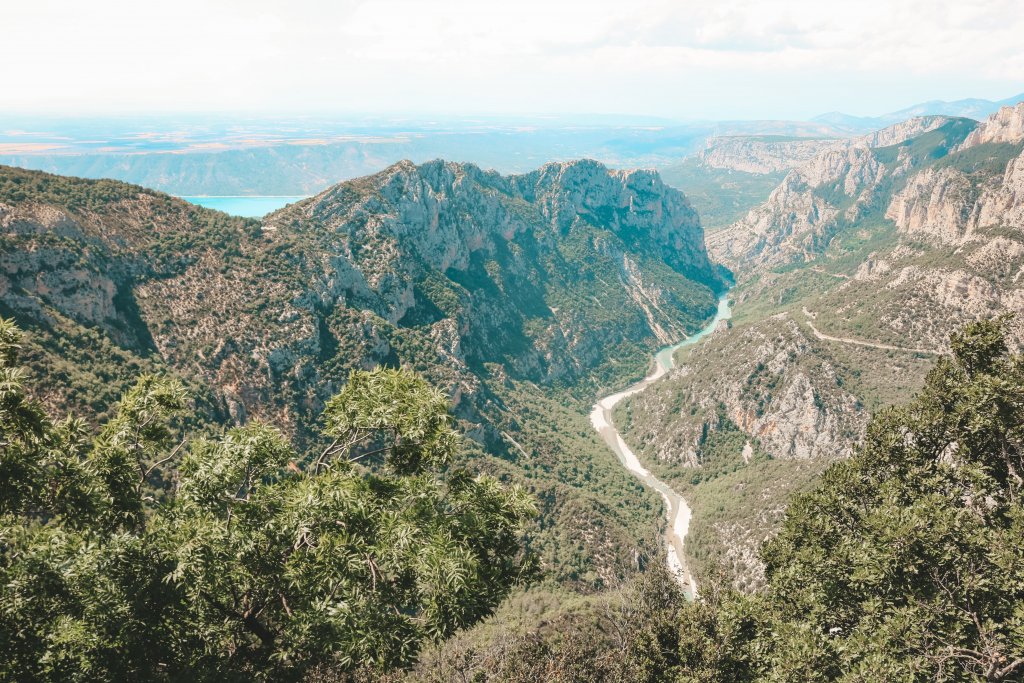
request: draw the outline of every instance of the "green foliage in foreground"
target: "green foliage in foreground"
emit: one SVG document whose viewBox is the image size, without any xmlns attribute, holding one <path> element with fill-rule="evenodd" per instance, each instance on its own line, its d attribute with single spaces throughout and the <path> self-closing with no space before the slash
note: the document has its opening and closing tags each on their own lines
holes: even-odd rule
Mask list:
<svg viewBox="0 0 1024 683">
<path fill-rule="evenodd" d="M 923 392 L 908 406 L 885 411 L 872 421 L 864 449 L 855 457 L 828 469 L 818 490 L 797 498 L 789 507 L 781 533 L 763 550 L 768 572 L 770 617 L 763 638 L 773 656 L 765 663 L 773 678 L 788 680 L 1019 680 L 1024 672 L 1024 368 L 1024 356 L 1008 356 L 1001 322 L 974 323 L 952 339 L 953 358 L 941 360 L 929 375 Z"/>
<path fill-rule="evenodd" d="M 348 680 L 344 672 L 363 667 L 362 680 L 385 679 L 384 672 L 411 663 L 422 643 L 439 640 L 487 615 L 532 566 L 519 550 L 519 530 L 533 508 L 520 492 L 503 490 L 492 480 L 438 472 L 457 446 L 443 399 L 416 377 L 400 371 L 358 372 L 324 412 L 329 447 L 302 458 L 271 428 L 257 424 L 178 447 L 171 418 L 186 404 L 179 387 L 165 380 L 144 378 L 93 440 L 74 419 L 53 424 L 27 396 L 16 364 L 17 334 L 7 323 L 0 324 L 0 603 L 0 680 L 87 680 L 291 678 L 313 671 L 318 680 Z M 534 631 L 506 636 L 487 646 L 444 647 L 414 671 L 387 680 L 560 681 L 1020 681 L 1024 673 L 1024 358 L 1008 353 L 1001 321 L 974 323 L 952 340 L 953 357 L 939 361 L 913 403 L 879 413 L 859 454 L 828 469 L 816 489 L 796 497 L 787 510 L 780 533 L 762 549 L 768 575 L 764 589 L 750 596 L 719 588 L 724 582 L 705 577 L 698 602 L 688 603 L 662 569 L 652 569 L 623 591 L 592 597 L 586 610 L 554 617 Z"/>
<path fill-rule="evenodd" d="M 505 489 L 493 479 L 443 469 L 458 447 L 444 397 L 413 374 L 398 369 L 356 373 L 324 410 L 325 434 L 334 441 L 320 453 L 298 454 L 275 428 L 254 422 L 217 438 L 176 439 L 175 420 L 188 403 L 180 384 L 160 377 L 144 377 L 123 398 L 115 415 L 93 439 L 79 420 L 52 423 L 27 392 L 16 360 L 20 334 L 10 323 L 0 320 L 0 648 L 0 679 L 26 681 L 298 678 L 310 670 L 393 669 L 411 664 L 423 642 L 438 641 L 490 614 L 511 588 L 529 578 L 535 563 L 520 550 L 523 525 L 534 513 L 533 503 L 519 488 Z"/>
<path fill-rule="evenodd" d="M 751 679 L 790 681 L 919 681 L 1020 680 L 1024 670 L 1024 362 L 1024 356 L 1008 354 L 1002 320 L 970 324 L 952 340 L 953 357 L 940 360 L 928 376 L 924 389 L 909 405 L 882 411 L 871 423 L 865 444 L 857 455 L 826 470 L 818 489 L 796 497 L 788 508 L 780 533 L 761 551 L 767 567 L 767 590 L 715 615 L 715 625 L 745 619 L 756 634 L 745 641 L 716 641 L 736 660 L 750 664 Z M 711 680 L 736 680 L 735 676 L 717 675 Z"/>
</svg>

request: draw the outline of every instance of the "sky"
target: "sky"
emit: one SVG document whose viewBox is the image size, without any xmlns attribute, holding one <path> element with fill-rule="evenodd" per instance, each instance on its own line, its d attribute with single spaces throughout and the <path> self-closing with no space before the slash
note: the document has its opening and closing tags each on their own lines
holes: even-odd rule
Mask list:
<svg viewBox="0 0 1024 683">
<path fill-rule="evenodd" d="M 856 115 L 877 115 L 927 100 L 975 97 L 998 100 L 1024 92 L 1024 0 L 703 0 L 173 0 L 0 0 L 5 33 L 0 45 L 0 112 L 83 114 L 189 112 L 310 113 L 351 112 L 469 114 L 631 114 L 678 119 L 804 119 L 833 109 Z"/>
</svg>

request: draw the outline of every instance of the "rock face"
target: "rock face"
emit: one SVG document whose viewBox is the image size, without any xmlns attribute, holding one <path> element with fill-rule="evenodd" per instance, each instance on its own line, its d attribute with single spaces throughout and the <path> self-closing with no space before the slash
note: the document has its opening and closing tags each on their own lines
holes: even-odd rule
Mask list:
<svg viewBox="0 0 1024 683">
<path fill-rule="evenodd" d="M 756 441 L 763 452 L 778 459 L 828 459 L 849 456 L 863 435 L 868 415 L 857 398 L 842 388 L 834 365 L 809 333 L 787 315 L 782 315 L 711 338 L 694 349 L 683 364 L 662 381 L 628 400 L 631 417 L 627 439 L 646 458 L 698 468 L 702 463 L 702 450 L 709 436 L 727 421 Z"/>
<path fill-rule="evenodd" d="M 575 381 L 605 359 L 605 348 L 681 337 L 689 326 L 714 309 L 713 292 L 721 285 L 704 248 L 699 220 L 680 193 L 663 185 L 655 172 L 610 171 L 596 162 L 551 164 L 527 175 L 505 177 L 468 165 L 433 162 L 417 167 L 405 161 L 369 178 L 342 184 L 265 220 L 275 235 L 300 234 L 317 242 L 322 252 L 339 251 L 342 258 L 329 262 L 316 296 L 329 306 L 343 300 L 368 309 L 398 327 L 429 323 L 442 317 L 456 320 L 467 367 L 478 368 L 489 362 L 501 362 L 516 376 L 538 382 Z M 597 322 L 610 307 L 618 312 L 605 323 Z M 686 310 L 699 301 L 696 317 Z"/>
<path fill-rule="evenodd" d="M 848 141 L 837 139 L 795 139 L 772 136 L 734 136 L 712 138 L 708 143 L 708 147 L 697 155 L 700 164 L 709 168 L 726 169 L 757 174 L 766 174 L 794 169 L 809 161 L 822 152 L 845 146 Z"/>
<path fill-rule="evenodd" d="M 970 134 L 956 153 L 950 157 L 951 164 L 938 169 L 926 169 L 912 176 L 904 189 L 893 197 L 886 216 L 894 221 L 899 230 L 911 236 L 956 245 L 971 241 L 987 241 L 986 231 L 995 228 L 1007 228 L 1018 231 L 1024 230 L 1024 102 L 1014 107 L 1004 107 Z"/>
<path fill-rule="evenodd" d="M 869 147 L 886 147 L 899 144 L 946 125 L 952 121 L 951 117 L 941 116 L 918 116 L 902 121 L 861 137 L 857 140 L 856 144 Z"/>
<path fill-rule="evenodd" d="M 831 335 L 853 338 L 865 338 L 899 347 L 947 351 L 949 335 L 966 321 L 1020 309 L 1024 279 L 1024 140 L 1017 123 L 1024 107 L 1005 108 L 972 130 L 959 119 L 948 122 L 890 148 L 864 148 L 875 160 L 846 166 L 824 154 L 798 172 L 803 183 L 789 177 L 769 202 L 756 210 L 724 240 L 716 235 L 712 250 L 732 256 L 740 280 L 751 284 L 736 295 L 742 300 L 762 298 L 787 278 L 768 271 L 774 265 L 805 262 L 813 269 L 826 269 L 833 273 L 824 296 L 812 306 L 828 313 Z M 858 266 L 836 272 L 823 248 L 835 239 L 862 239 L 865 234 L 883 235 L 893 229 L 890 246 L 862 256 Z M 929 127 L 920 123 L 902 126 L 895 136 Z M 1021 326 L 1014 323 L 1011 337 L 1022 342 Z"/>
<path fill-rule="evenodd" d="M 142 217 L 164 212 L 168 204 L 184 204 L 137 188 L 138 192 L 116 197 L 109 202 L 106 215 L 101 218 L 91 210 L 75 211 L 63 206 L 37 202 L 0 201 L 0 302 L 9 309 L 40 320 L 50 320 L 53 313 L 66 315 L 84 325 L 104 330 L 117 345 L 147 353 L 152 350 L 152 339 L 139 317 L 138 309 L 131 296 L 131 282 L 136 276 L 158 277 L 165 274 L 164 264 L 150 259 L 146 252 L 160 232 L 172 233 L 186 228 L 187 220 L 181 215 L 172 215 L 156 230 L 145 229 Z M 116 184 L 102 181 L 95 186 L 102 191 Z"/>
<path fill-rule="evenodd" d="M 822 253 L 838 232 L 876 210 L 879 202 L 886 201 L 893 185 L 900 183 L 924 162 L 920 152 L 910 143 L 926 134 L 936 136 L 939 148 L 947 149 L 959 144 L 975 125 L 968 120 L 939 117 L 922 117 L 894 125 L 854 141 L 843 147 L 825 150 L 790 173 L 764 204 L 755 208 L 743 219 L 709 239 L 709 247 L 716 258 L 736 269 L 747 270 L 808 261 Z M 921 210 L 910 207 L 908 203 L 893 210 L 907 214 L 907 220 L 928 220 L 919 215 Z M 916 191 L 920 194 L 929 191 L 923 186 Z"/>
<path fill-rule="evenodd" d="M 871 201 L 872 192 L 883 176 L 883 169 L 866 146 L 825 151 L 797 170 L 790 172 L 764 204 L 750 211 L 745 218 L 709 239 L 709 247 L 717 258 L 734 267 L 751 264 L 768 266 L 806 260 L 824 248 L 842 218 L 856 216 L 862 205 Z"/>
<path fill-rule="evenodd" d="M 1003 174 L 1001 183 L 995 182 L 983 191 L 977 203 L 976 212 L 971 213 L 976 227 L 1002 226 L 1013 227 L 1024 231 L 1024 150 L 1022 153 L 1009 161 Z M 1024 147 L 1019 140 L 1016 145 Z"/>
<path fill-rule="evenodd" d="M 708 168 L 725 169 L 757 174 L 766 174 L 783 171 L 802 170 L 833 152 L 841 152 L 852 147 L 885 147 L 899 144 L 909 139 L 938 128 L 952 120 L 942 116 L 921 116 L 898 123 L 858 138 L 788 138 L 780 136 L 727 136 L 710 138 L 706 148 L 697 155 L 699 163 Z"/>
<path fill-rule="evenodd" d="M 939 170 L 926 169 L 910 178 L 904 190 L 894 197 L 886 213 L 886 218 L 892 219 L 900 230 L 911 235 L 931 237 L 950 244 L 958 244 L 970 238 L 974 227 L 971 220 L 977 193 L 966 175 L 955 169 L 947 167 Z"/>
<path fill-rule="evenodd" d="M 1024 139 L 1024 101 L 1012 106 L 1006 106 L 991 116 L 964 141 L 962 149 L 990 143 L 1016 143 Z"/>
<path fill-rule="evenodd" d="M 367 178 L 346 182 L 259 221 L 233 218 L 143 188 L 107 181 L 88 181 L 0 167 L 0 316 L 14 316 L 28 333 L 26 353 L 32 372 L 47 379 L 45 400 L 58 415 L 70 407 L 85 417 L 109 408 L 140 372 L 171 372 L 189 385 L 199 420 L 224 426 L 260 418 L 277 425 L 300 442 L 314 440 L 323 403 L 341 387 L 351 369 L 402 365 L 413 368 L 447 393 L 466 432 L 475 440 L 473 464 L 536 490 L 542 513 L 534 541 L 557 571 L 591 587 L 620 579 L 635 567 L 657 502 L 608 457 L 582 417 L 567 406 L 605 386 L 644 374 L 650 351 L 695 330 L 713 315 L 723 283 L 706 255 L 699 219 L 683 196 L 650 171 L 612 171 L 591 161 L 552 164 L 522 176 L 503 176 L 471 166 L 438 161 L 417 166 L 405 161 Z"/>
<path fill-rule="evenodd" d="M 659 476 L 686 486 L 695 517 L 689 547 L 698 566 L 709 557 L 732 569 L 737 587 L 755 587 L 764 575 L 755 549 L 771 534 L 791 493 L 812 480 L 831 458 L 849 455 L 863 436 L 870 414 L 886 405 L 904 401 L 920 386 L 938 354 L 949 352 L 949 336 L 970 321 L 1024 310 L 1024 141 L 1017 137 L 1015 119 L 1006 109 L 981 126 L 963 119 L 932 118 L 906 122 L 839 149 L 827 149 L 788 174 L 765 202 L 736 223 L 709 238 L 709 249 L 732 268 L 739 282 L 732 295 L 741 314 L 728 334 L 708 339 L 688 352 L 677 371 L 623 406 L 624 437 Z M 1007 323 L 1011 347 L 1024 347 L 1024 324 L 1017 320 Z"/>
<path fill-rule="evenodd" d="M 833 354 L 834 348 L 814 337 L 809 328 L 787 313 L 737 326 L 723 334 L 713 335 L 690 350 L 668 377 L 629 399 L 617 415 L 617 424 L 625 425 L 623 437 L 655 473 L 679 489 L 695 511 L 686 548 L 697 571 L 725 568 L 738 589 L 755 589 L 764 579 L 764 567 L 758 554 L 760 546 L 776 529 L 790 496 L 830 462 L 849 455 L 863 438 L 869 412 L 844 382 L 845 362 Z M 884 355 L 871 358 L 885 366 Z"/>
<path fill-rule="evenodd" d="M 399 320 L 413 302 L 410 279 L 413 273 L 403 261 L 411 252 L 427 267 L 442 273 L 450 270 L 467 271 L 477 256 L 493 257 L 513 243 L 528 240 L 539 225 L 555 239 L 583 224 L 611 232 L 623 245 L 651 247 L 651 255 L 694 279 L 711 284 L 717 280 L 703 244 L 703 232 L 697 216 L 680 192 L 664 186 L 654 171 L 611 171 L 596 162 L 584 161 L 548 165 L 530 174 L 506 177 L 476 167 L 435 161 L 418 167 L 406 161 L 395 165 L 377 176 L 338 185 L 288 211 L 269 217 L 266 225 L 276 228 L 300 215 L 302 224 L 328 230 L 342 243 L 347 258 L 362 277 L 360 286 L 386 297 L 391 317 Z M 609 243 L 602 248 L 622 264 L 622 276 L 628 280 L 628 260 Z"/>
<path fill-rule="evenodd" d="M 530 174 L 506 177 L 471 166 L 437 161 L 419 166 L 404 161 L 374 176 L 344 183 L 256 223 L 224 217 L 133 186 L 107 183 L 117 197 L 86 210 L 71 208 L 78 194 L 96 194 L 99 184 L 4 169 L 10 185 L 44 184 L 50 189 L 20 202 L 0 197 L 0 293 L 7 308 L 42 321 L 55 315 L 99 329 L 128 351 L 157 353 L 164 363 L 213 386 L 238 420 L 262 415 L 294 428 L 317 411 L 322 399 L 337 389 L 337 373 L 326 368 L 364 367 L 395 361 L 420 365 L 456 399 L 487 400 L 481 382 L 487 363 L 500 363 L 512 377 L 542 383 L 575 383 L 616 351 L 623 356 L 685 334 L 715 310 L 715 292 L 722 287 L 704 248 L 699 220 L 680 192 L 664 186 L 655 172 L 611 171 L 593 161 L 552 164 Z M 281 405 L 272 397 L 282 381 L 299 388 L 294 405 Z"/>
</svg>

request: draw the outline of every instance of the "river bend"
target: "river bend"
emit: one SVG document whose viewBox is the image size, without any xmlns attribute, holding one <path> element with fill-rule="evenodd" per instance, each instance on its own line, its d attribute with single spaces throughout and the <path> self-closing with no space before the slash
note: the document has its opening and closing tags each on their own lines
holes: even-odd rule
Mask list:
<svg viewBox="0 0 1024 683">
<path fill-rule="evenodd" d="M 669 486 L 654 476 L 642 465 L 637 457 L 625 442 L 614 424 L 612 415 L 615 405 L 624 398 L 638 393 L 663 377 L 674 365 L 674 354 L 678 349 L 695 344 L 713 331 L 721 321 L 730 318 L 731 314 L 727 294 L 720 298 L 717 313 L 709 324 L 699 332 L 677 344 L 662 348 L 653 357 L 653 369 L 647 377 L 623 390 L 600 399 L 594 406 L 591 413 L 592 424 L 601 437 L 615 453 L 622 465 L 645 484 L 659 493 L 664 500 L 668 522 L 665 533 L 665 544 L 669 569 L 675 574 L 687 595 L 697 597 L 697 586 L 685 562 L 684 545 L 691 518 L 691 511 L 685 500 Z"/>
</svg>

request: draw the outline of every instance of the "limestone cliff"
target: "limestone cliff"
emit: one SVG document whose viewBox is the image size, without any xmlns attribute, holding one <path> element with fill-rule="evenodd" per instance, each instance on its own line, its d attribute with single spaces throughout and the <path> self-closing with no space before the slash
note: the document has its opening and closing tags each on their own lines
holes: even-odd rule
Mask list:
<svg viewBox="0 0 1024 683">
<path fill-rule="evenodd" d="M 706 148 L 696 156 L 700 164 L 708 168 L 725 169 L 757 174 L 765 174 L 792 170 L 811 160 L 821 152 L 845 146 L 847 141 L 839 139 L 816 139 L 785 138 L 777 136 L 730 136 L 711 138 L 708 142 Z"/>
<path fill-rule="evenodd" d="M 965 139 L 961 148 L 965 149 L 983 144 L 996 143 L 1016 143 L 1024 139 L 1024 101 L 1012 106 L 1003 107 L 993 114 Z"/>
<path fill-rule="evenodd" d="M 972 232 L 971 217 L 977 197 L 975 189 L 966 175 L 955 169 L 948 167 L 940 169 L 926 169 L 912 176 L 903 190 L 893 198 L 886 213 L 886 218 L 893 220 L 898 228 L 907 234 L 932 237 L 951 244 L 957 244 L 970 238 Z"/>
<path fill-rule="evenodd" d="M 903 143 L 909 140 L 948 124 L 955 119 L 945 116 L 930 115 L 913 117 L 865 135 L 857 139 L 855 144 L 870 147 L 886 147 Z"/>
<path fill-rule="evenodd" d="M 505 177 L 470 166 L 437 161 L 417 167 L 405 161 L 374 176 L 344 183 L 256 223 L 223 217 L 142 189 L 115 184 L 118 197 L 91 210 L 72 209 L 68 201 L 4 201 L 0 206 L 3 249 L 0 253 L 0 296 L 9 309 L 43 320 L 49 310 L 103 331 L 123 347 L 157 353 L 166 363 L 218 387 L 231 414 L 239 421 L 259 414 L 293 426 L 307 419 L 342 378 L 327 368 L 366 366 L 384 362 L 418 362 L 457 398 L 482 399 L 480 380 L 488 363 L 501 363 L 513 377 L 544 383 L 577 381 L 600 363 L 684 334 L 713 312 L 715 291 L 722 286 L 704 248 L 699 220 L 680 192 L 664 186 L 653 171 L 611 171 L 593 161 L 552 164 L 528 175 Z M 272 397 L 281 381 L 293 384 L 298 392 L 293 406 L 276 405 Z M 56 177 L 10 170 L 11 184 Z M 69 180 L 69 192 L 93 192 L 96 186 Z"/>
<path fill-rule="evenodd" d="M 862 204 L 870 201 L 872 191 L 882 177 L 882 168 L 866 146 L 824 151 L 799 169 L 789 173 L 764 204 L 751 210 L 741 221 L 709 238 L 708 244 L 715 256 L 731 266 L 772 265 L 804 260 L 821 251 L 827 243 L 842 216 L 855 216 Z"/>
<path fill-rule="evenodd" d="M 741 271 L 807 261 L 822 253 L 839 231 L 877 210 L 878 203 L 888 200 L 892 187 L 901 183 L 917 168 L 926 164 L 933 149 L 948 150 L 960 143 L 975 126 L 970 120 L 940 117 L 922 117 L 897 124 L 854 141 L 843 147 L 825 150 L 787 175 L 766 202 L 750 211 L 747 216 L 709 239 L 709 247 L 716 258 Z"/>
<path fill-rule="evenodd" d="M 970 321 L 1024 310 L 1023 145 L 1006 132 L 1012 129 L 1004 113 L 985 126 L 999 131 L 964 146 L 977 123 L 959 118 L 910 121 L 841 148 L 826 150 L 788 174 L 762 205 L 728 228 L 709 237 L 709 249 L 733 268 L 739 284 L 733 291 L 737 325 L 726 334 L 715 335 L 683 355 L 679 370 L 621 407 L 625 438 L 657 475 L 682 487 L 695 512 L 689 551 L 698 568 L 712 558 L 733 571 L 736 587 L 755 587 L 763 575 L 756 548 L 774 530 L 790 493 L 809 483 L 831 458 L 847 456 L 861 439 L 872 412 L 909 398 L 940 354 L 949 352 L 949 336 Z M 1024 345 L 1024 323 L 1010 322 L 1011 345 Z"/>
<path fill-rule="evenodd" d="M 1004 107 L 973 131 L 940 168 L 926 169 L 912 176 L 903 190 L 893 197 L 886 216 L 894 221 L 898 229 L 909 235 L 953 245 L 975 240 L 986 241 L 985 232 L 995 228 L 1007 228 L 1018 232 L 1024 230 L 1024 102 L 1014 107 Z"/>
<path fill-rule="evenodd" d="M 759 443 L 762 451 L 775 458 L 836 458 L 849 455 L 863 435 L 867 417 L 857 397 L 843 388 L 835 367 L 809 331 L 786 314 L 718 334 L 693 349 L 667 378 L 629 400 L 628 408 L 633 416 L 629 430 L 630 443 L 645 457 L 695 467 L 702 465 L 701 453 L 708 438 L 725 420 Z"/>
<path fill-rule="evenodd" d="M 781 136 L 726 136 L 709 138 L 706 148 L 696 155 L 697 162 L 706 168 L 725 169 L 756 174 L 765 174 L 802 169 L 830 152 L 846 150 L 852 147 L 885 147 L 898 144 L 949 123 L 950 119 L 942 116 L 921 116 L 904 121 L 856 138 L 789 138 Z"/>
<path fill-rule="evenodd" d="M 849 359 L 837 348 L 816 338 L 804 318 L 784 313 L 718 333 L 680 355 L 680 365 L 664 379 L 622 405 L 616 421 L 625 427 L 623 436 L 650 468 L 680 491 L 695 511 L 687 547 L 698 572 L 724 566 L 738 589 L 756 588 L 762 582 L 764 569 L 757 551 L 777 526 L 789 497 L 831 462 L 851 454 L 864 435 L 869 412 L 849 380 Z M 885 367 L 888 359 L 877 352 L 866 361 Z"/>
</svg>

